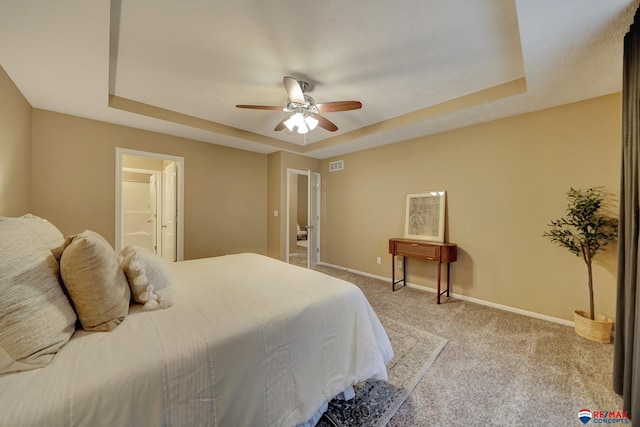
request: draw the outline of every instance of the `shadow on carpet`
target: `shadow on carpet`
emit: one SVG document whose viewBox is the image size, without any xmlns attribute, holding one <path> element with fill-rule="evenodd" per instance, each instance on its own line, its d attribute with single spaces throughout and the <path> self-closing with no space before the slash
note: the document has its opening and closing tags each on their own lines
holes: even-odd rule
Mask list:
<svg viewBox="0 0 640 427">
<path fill-rule="evenodd" d="M 388 365 L 388 381 L 370 380 L 354 386 L 355 397 L 348 401 L 332 399 L 326 412 L 315 427 L 352 427 L 359 426 L 376 427 L 386 425 L 433 363 L 446 344 L 447 340 L 383 316 L 378 317 L 384 326 L 390 339 L 395 355 Z"/>
</svg>

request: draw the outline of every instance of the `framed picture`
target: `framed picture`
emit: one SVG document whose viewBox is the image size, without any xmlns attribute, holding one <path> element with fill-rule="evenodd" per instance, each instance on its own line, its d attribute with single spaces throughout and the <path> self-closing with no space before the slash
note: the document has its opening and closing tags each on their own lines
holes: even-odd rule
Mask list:
<svg viewBox="0 0 640 427">
<path fill-rule="evenodd" d="M 445 218 L 445 209 L 446 191 L 436 191 L 417 194 L 407 194 L 406 200 L 405 219 L 405 238 L 428 240 L 440 242 L 444 242 Z"/>
</svg>

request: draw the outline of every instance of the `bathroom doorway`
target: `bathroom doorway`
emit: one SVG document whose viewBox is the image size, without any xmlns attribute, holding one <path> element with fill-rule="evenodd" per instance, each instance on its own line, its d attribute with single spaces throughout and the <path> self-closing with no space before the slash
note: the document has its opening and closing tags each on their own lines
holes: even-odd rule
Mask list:
<svg viewBox="0 0 640 427">
<path fill-rule="evenodd" d="M 161 248 L 157 246 L 162 240 L 160 223 L 161 212 L 159 210 L 162 198 L 161 171 L 157 170 L 140 169 L 128 167 L 122 167 L 122 246 L 135 245 L 156 253 L 161 254 Z"/>
<path fill-rule="evenodd" d="M 156 253 L 171 262 L 183 259 L 183 170 L 184 159 L 180 157 L 116 148 L 116 251 L 127 245 L 140 246 Z"/>
</svg>

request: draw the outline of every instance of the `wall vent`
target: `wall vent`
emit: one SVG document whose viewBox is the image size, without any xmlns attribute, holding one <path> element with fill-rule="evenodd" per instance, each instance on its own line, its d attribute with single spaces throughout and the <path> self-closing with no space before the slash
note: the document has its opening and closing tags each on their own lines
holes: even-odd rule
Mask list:
<svg viewBox="0 0 640 427">
<path fill-rule="evenodd" d="M 342 170 L 344 169 L 344 161 L 342 160 L 337 160 L 339 161 L 334 161 L 329 163 L 329 170 L 330 172 Z"/>
</svg>

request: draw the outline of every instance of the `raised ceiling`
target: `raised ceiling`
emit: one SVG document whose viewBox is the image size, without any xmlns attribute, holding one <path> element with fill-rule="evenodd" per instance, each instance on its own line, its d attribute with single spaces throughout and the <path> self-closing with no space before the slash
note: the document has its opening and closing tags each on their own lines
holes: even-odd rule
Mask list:
<svg viewBox="0 0 640 427">
<path fill-rule="evenodd" d="M 292 1 L 116 0 L 0 0 L 0 63 L 33 107 L 264 153 L 288 150 L 320 159 L 620 91 L 622 72 L 622 40 L 633 18 L 639 0 L 408 0 L 400 2 L 362 0 Z M 305 136 L 272 130 L 286 112 L 235 109 L 236 104 L 286 105 L 287 97 L 281 79 L 286 75 L 309 82 L 316 102 L 359 100 L 363 109 L 324 115 L 340 128 L 334 133 L 318 128 Z"/>
</svg>

